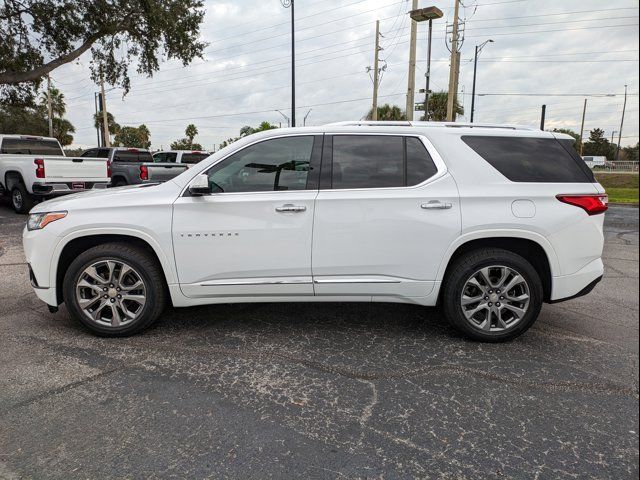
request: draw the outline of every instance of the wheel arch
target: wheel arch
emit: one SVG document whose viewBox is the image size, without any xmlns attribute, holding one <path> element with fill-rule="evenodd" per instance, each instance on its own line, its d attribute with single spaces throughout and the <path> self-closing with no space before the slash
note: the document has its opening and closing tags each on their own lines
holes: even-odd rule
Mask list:
<svg viewBox="0 0 640 480">
<path fill-rule="evenodd" d="M 5 189 L 9 192 L 11 191 L 14 185 L 21 183 L 25 185 L 24 178 L 22 174 L 19 170 L 8 170 L 4 176 L 4 181 Z"/>
<path fill-rule="evenodd" d="M 62 303 L 62 284 L 65 274 L 74 258 L 82 252 L 95 246 L 107 243 L 124 243 L 130 245 L 135 245 L 148 251 L 154 258 L 163 271 L 165 282 L 167 286 L 175 283 L 176 273 L 172 264 L 164 253 L 160 245 L 152 238 L 142 232 L 130 230 L 112 232 L 99 232 L 91 231 L 75 233 L 64 238 L 57 246 L 52 259 L 50 284 L 56 286 L 56 295 L 58 304 Z"/>
<path fill-rule="evenodd" d="M 481 234 L 469 235 L 461 238 L 451 246 L 441 264 L 438 275 L 438 280 L 444 281 L 451 265 L 462 255 L 481 248 L 500 248 L 517 254 L 529 261 L 539 274 L 543 284 L 544 300 L 549 301 L 551 297 L 553 279 L 553 275 L 559 275 L 559 266 L 556 254 L 550 243 L 540 235 L 529 232 L 484 232 Z"/>
</svg>

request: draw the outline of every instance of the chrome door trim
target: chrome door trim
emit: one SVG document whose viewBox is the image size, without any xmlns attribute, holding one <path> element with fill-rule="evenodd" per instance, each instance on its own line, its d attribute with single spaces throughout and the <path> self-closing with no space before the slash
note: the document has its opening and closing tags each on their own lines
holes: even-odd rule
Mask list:
<svg viewBox="0 0 640 480">
<path fill-rule="evenodd" d="M 285 285 L 289 284 L 291 285 L 312 284 L 312 277 L 275 277 L 273 278 L 258 278 L 236 279 L 213 280 L 198 284 L 201 286 L 207 287 L 220 286 L 240 286 L 263 285 Z"/>
<path fill-rule="evenodd" d="M 314 277 L 313 282 L 315 284 L 352 284 L 356 283 L 365 284 L 394 284 L 401 283 L 405 280 L 391 277 L 327 277 L 323 278 Z"/>
</svg>

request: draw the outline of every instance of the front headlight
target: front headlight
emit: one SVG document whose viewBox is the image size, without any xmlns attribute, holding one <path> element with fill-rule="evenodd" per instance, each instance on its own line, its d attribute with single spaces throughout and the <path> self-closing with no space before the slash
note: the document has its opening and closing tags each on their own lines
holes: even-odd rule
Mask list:
<svg viewBox="0 0 640 480">
<path fill-rule="evenodd" d="M 27 223 L 27 228 L 29 231 L 38 230 L 43 228 L 50 223 L 61 219 L 66 217 L 68 213 L 67 211 L 60 211 L 56 212 L 52 212 L 34 213 L 29 215 Z"/>
</svg>

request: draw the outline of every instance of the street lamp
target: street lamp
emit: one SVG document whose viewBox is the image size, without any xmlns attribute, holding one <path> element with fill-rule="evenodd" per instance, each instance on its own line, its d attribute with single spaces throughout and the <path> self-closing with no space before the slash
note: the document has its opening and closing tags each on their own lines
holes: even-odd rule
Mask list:
<svg viewBox="0 0 640 480">
<path fill-rule="evenodd" d="M 476 77 L 478 56 L 481 51 L 487 43 L 493 43 L 494 41 L 490 39 L 475 47 L 474 66 L 473 83 L 472 94 L 471 113 L 470 122 L 473 123 L 474 121 L 475 99 L 476 83 Z"/>
<path fill-rule="evenodd" d="M 431 6 L 422 9 L 412 10 L 410 14 L 411 19 L 418 23 L 428 20 L 429 24 L 428 33 L 428 45 L 426 77 L 425 100 L 424 104 L 425 120 L 429 121 L 429 113 L 428 109 L 430 92 L 431 58 L 432 30 L 432 21 L 443 17 L 443 12 L 435 6 Z"/>
<path fill-rule="evenodd" d="M 291 52 L 292 58 L 291 65 L 292 87 L 291 96 L 292 94 L 291 105 L 291 126 L 296 127 L 295 110 L 296 109 L 295 102 L 295 32 L 295 19 L 294 0 L 281 0 L 282 5 L 286 8 L 291 8 Z"/>
</svg>

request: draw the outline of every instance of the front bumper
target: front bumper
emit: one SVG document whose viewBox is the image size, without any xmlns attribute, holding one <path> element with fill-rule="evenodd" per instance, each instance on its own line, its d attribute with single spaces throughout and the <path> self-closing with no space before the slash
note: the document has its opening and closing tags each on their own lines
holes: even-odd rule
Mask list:
<svg viewBox="0 0 640 480">
<path fill-rule="evenodd" d="M 604 265 L 601 258 L 594 260 L 575 273 L 570 275 L 558 276 L 553 277 L 552 282 L 552 291 L 550 303 L 555 303 L 588 294 L 602 278 L 604 274 Z"/>
<path fill-rule="evenodd" d="M 95 190 L 106 189 L 110 183 L 106 182 L 69 182 L 67 183 L 34 183 L 32 186 L 32 191 L 34 195 L 43 196 L 56 196 Z M 83 184 L 82 188 L 75 188 L 73 184 Z"/>
</svg>

